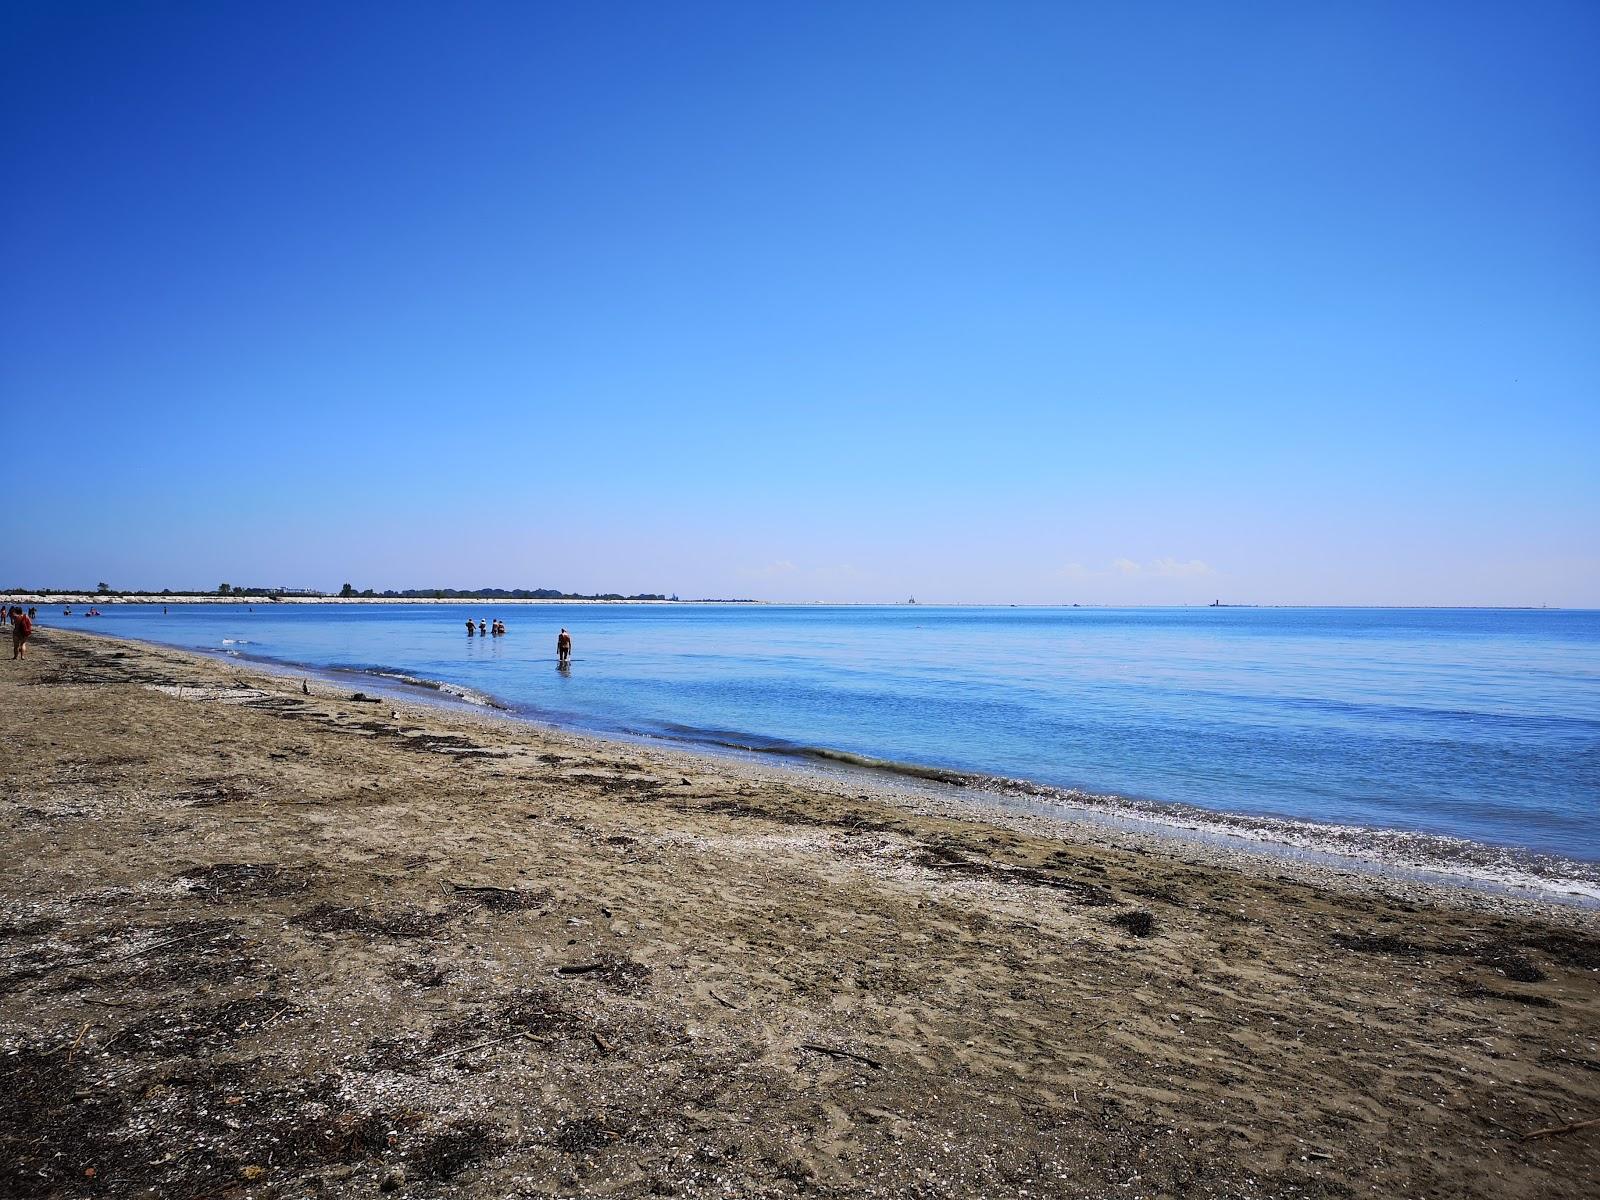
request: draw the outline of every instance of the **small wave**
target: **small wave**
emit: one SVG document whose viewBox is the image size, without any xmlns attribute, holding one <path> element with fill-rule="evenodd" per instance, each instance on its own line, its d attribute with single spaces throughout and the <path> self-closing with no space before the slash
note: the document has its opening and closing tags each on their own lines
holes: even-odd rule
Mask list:
<svg viewBox="0 0 1600 1200">
<path fill-rule="evenodd" d="M 826 747 L 803 745 L 755 735 L 665 723 L 666 736 L 673 740 L 783 758 L 835 763 L 851 767 L 957 786 L 970 786 L 988 778 L 953 770 L 875 757 Z"/>
<path fill-rule="evenodd" d="M 360 673 L 391 680 L 408 686 L 421 688 L 441 693 L 477 706 L 504 711 L 508 710 L 508 706 L 489 695 L 461 685 L 415 676 L 400 672 L 379 669 L 353 668 Z"/>
<path fill-rule="evenodd" d="M 254 644 L 249 640 L 245 639 L 223 638 L 222 645 L 249 645 Z"/>
<path fill-rule="evenodd" d="M 792 750 L 776 749 L 769 752 L 842 764 L 870 770 L 963 787 L 979 782 L 982 777 L 956 771 L 818 747 L 799 747 Z"/>
</svg>

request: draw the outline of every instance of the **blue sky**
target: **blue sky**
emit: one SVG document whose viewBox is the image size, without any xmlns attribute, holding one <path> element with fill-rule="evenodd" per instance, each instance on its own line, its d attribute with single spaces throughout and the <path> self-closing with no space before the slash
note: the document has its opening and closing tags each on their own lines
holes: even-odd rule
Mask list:
<svg viewBox="0 0 1600 1200">
<path fill-rule="evenodd" d="M 796 599 L 1163 603 L 1600 604 L 1600 6 L 1589 4 L 898 4 L 8 3 L 0 18 L 0 392 L 8 411 L 0 585 L 498 585 Z"/>
</svg>

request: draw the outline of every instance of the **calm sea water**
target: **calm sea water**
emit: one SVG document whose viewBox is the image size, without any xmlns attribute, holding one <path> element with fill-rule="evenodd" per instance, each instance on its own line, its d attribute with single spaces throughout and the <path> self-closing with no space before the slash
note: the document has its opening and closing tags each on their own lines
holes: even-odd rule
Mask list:
<svg viewBox="0 0 1600 1200">
<path fill-rule="evenodd" d="M 1440 835 L 1594 863 L 1600 854 L 1600 612 L 1468 610 L 1095 609 L 759 606 L 274 606 L 109 606 L 99 620 L 45 613 L 46 623 L 323 668 L 390 671 L 461 686 L 534 718 L 576 727 L 782 752 L 821 749 L 1220 812 Z M 563 673 L 554 660 L 554 636 L 564 623 L 576 639 L 575 662 Z M 468 614 L 509 625 L 504 638 L 465 637 Z"/>
</svg>

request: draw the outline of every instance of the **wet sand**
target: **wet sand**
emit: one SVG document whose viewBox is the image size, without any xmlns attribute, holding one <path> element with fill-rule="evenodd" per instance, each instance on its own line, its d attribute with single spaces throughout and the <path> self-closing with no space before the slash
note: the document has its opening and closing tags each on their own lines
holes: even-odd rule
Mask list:
<svg viewBox="0 0 1600 1200">
<path fill-rule="evenodd" d="M 1600 1116 L 1600 919 L 1593 912 L 1312 869 L 1105 830 L 985 816 L 851 776 L 803 774 L 606 741 L 335 689 L 182 653 L 46 629 L 0 676 L 6 853 L 0 894 L 0 1196 L 403 1196 L 1590 1197 L 1600 1173 L 1600 1125 L 1527 1140 L 1526 1134 Z"/>
</svg>

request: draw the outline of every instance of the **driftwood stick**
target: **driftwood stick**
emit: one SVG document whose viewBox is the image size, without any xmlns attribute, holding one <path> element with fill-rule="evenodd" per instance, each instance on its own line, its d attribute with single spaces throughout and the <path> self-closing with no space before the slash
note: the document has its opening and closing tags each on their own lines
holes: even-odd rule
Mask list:
<svg viewBox="0 0 1600 1200">
<path fill-rule="evenodd" d="M 67 1057 L 67 1063 L 70 1064 L 75 1056 L 92 1024 L 92 1022 L 85 1022 L 76 1039 L 69 1051 Z"/>
<path fill-rule="evenodd" d="M 113 958 L 118 960 L 133 957 L 144 954 L 176 944 L 213 933 L 218 931 L 212 929 L 201 929 L 166 941 L 128 951 Z"/>
<path fill-rule="evenodd" d="M 1545 1128 L 1523 1135 L 1522 1141 L 1529 1141 L 1548 1137 L 1564 1135 L 1594 1126 L 1600 1125 L 1600 1117 L 1596 1117 L 1571 1123 L 1565 1125 Z"/>
<path fill-rule="evenodd" d="M 260 1028 L 264 1030 L 286 1014 L 294 1006 L 292 1004 L 286 1004 L 264 1022 L 262 1024 Z"/>
<path fill-rule="evenodd" d="M 524 1030 L 519 1032 L 466 1047 L 458 1047 L 435 1056 L 427 1061 L 433 1062 L 458 1055 L 467 1053 L 517 1039 L 525 1039 L 532 1040 L 529 1034 Z"/>
<path fill-rule="evenodd" d="M 836 1060 L 852 1060 L 863 1064 L 875 1070 L 883 1069 L 883 1064 L 875 1059 L 846 1050 L 812 1043 L 801 1043 L 800 1049 L 825 1055 Z"/>
</svg>

